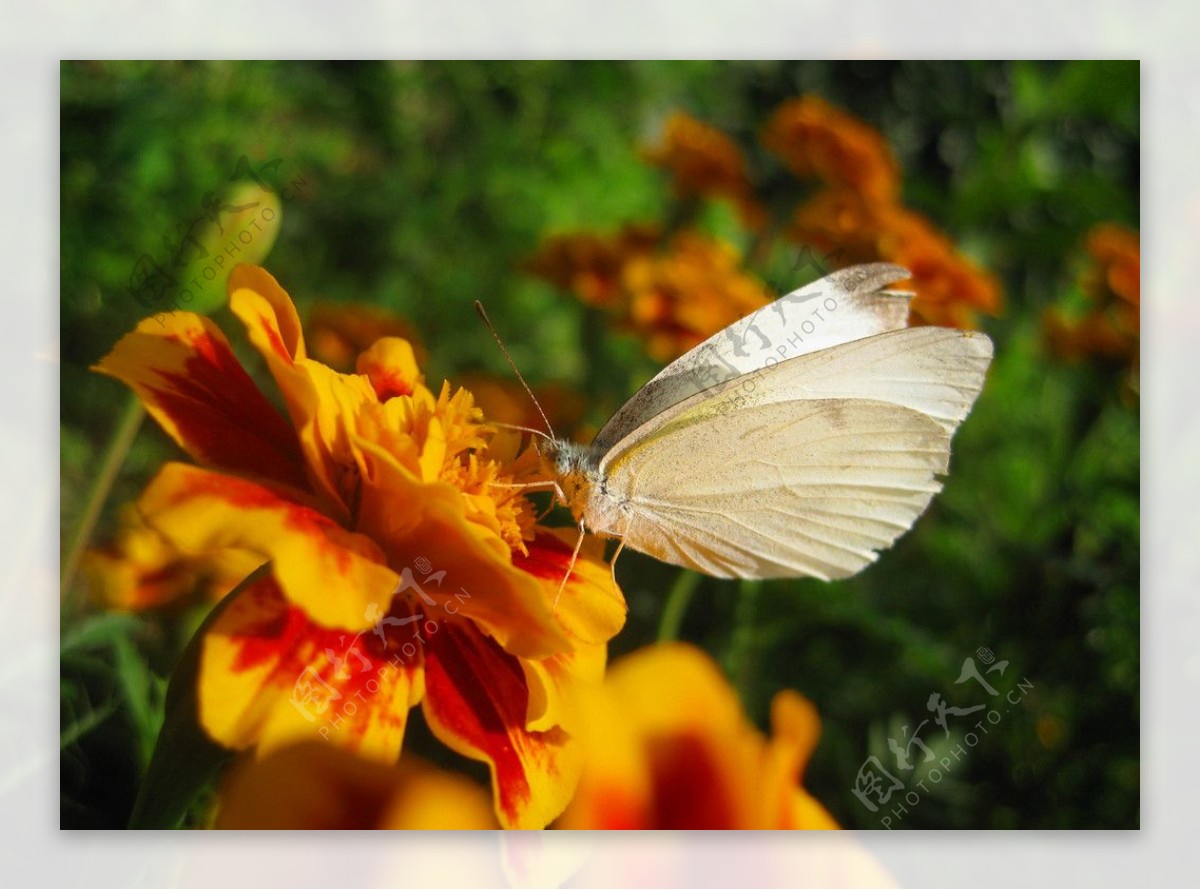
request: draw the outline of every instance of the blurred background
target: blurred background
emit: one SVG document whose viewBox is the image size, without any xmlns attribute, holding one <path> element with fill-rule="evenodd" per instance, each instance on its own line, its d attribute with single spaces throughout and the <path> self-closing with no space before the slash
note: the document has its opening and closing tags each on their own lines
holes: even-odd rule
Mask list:
<svg viewBox="0 0 1200 890">
<path fill-rule="evenodd" d="M 62 827 L 119 827 L 125 823 L 160 722 L 165 677 L 207 605 L 175 594 L 218 582 L 172 564 L 131 534 L 124 509 L 176 446 L 131 411 L 126 389 L 87 370 L 139 321 L 175 299 L 147 288 L 146 264 L 196 263 L 214 224 L 222 232 L 239 208 L 271 207 L 274 224 L 237 259 L 262 261 L 297 301 L 322 360 L 344 368 L 379 333 L 406 333 L 424 346 L 426 378 L 470 385 L 493 416 L 520 421 L 528 409 L 470 303 L 482 298 L 515 359 L 561 426 L 584 439 L 669 358 L 767 300 L 847 263 L 886 258 L 914 269 L 915 322 L 981 327 L 998 347 L 985 392 L 957 436 L 947 486 L 915 528 L 859 577 L 831 585 L 809 580 L 745 585 L 690 575 L 626 550 L 617 566 L 630 618 L 610 648 L 611 658 L 660 638 L 690 639 L 718 658 L 761 727 L 775 691 L 794 687 L 816 703 L 824 730 L 804 784 L 846 827 L 879 828 L 881 816 L 856 795 L 864 769 L 888 772 L 920 798 L 891 828 L 1137 828 L 1139 809 L 1139 394 L 1138 383 L 1139 71 L 1137 63 L 160 63 L 80 62 L 61 66 L 61 489 L 63 557 L 78 556 L 62 595 Z M 977 682 L 960 683 L 967 658 L 1011 696 L 982 733 L 985 710 L 935 725 L 931 695 L 962 712 L 989 700 Z M 219 281 L 182 307 L 210 309 L 253 371 L 260 371 L 219 299 Z M 429 743 L 427 756 L 460 766 Z"/>
</svg>

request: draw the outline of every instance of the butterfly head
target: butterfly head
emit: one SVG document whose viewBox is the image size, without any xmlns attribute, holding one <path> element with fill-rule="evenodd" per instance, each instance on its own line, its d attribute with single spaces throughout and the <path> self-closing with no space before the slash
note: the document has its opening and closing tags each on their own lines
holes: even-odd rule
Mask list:
<svg viewBox="0 0 1200 890">
<path fill-rule="evenodd" d="M 556 493 L 560 501 L 571 510 L 577 519 L 583 514 L 593 487 L 600 481 L 599 460 L 600 454 L 589 446 L 558 439 L 546 439 L 538 443 L 537 448 L 542 461 L 543 470 L 554 476 Z"/>
</svg>

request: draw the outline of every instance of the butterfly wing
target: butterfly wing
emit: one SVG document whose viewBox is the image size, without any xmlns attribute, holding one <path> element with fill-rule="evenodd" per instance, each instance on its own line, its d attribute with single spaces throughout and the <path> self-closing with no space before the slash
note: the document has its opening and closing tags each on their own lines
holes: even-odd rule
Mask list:
<svg viewBox="0 0 1200 890">
<path fill-rule="evenodd" d="M 628 520 L 620 532 L 626 544 L 663 560 L 722 577 L 795 577 L 840 578 L 856 573 L 912 525 L 941 486 L 936 477 L 947 472 L 951 436 L 978 396 L 991 354 L 991 341 L 981 334 L 934 328 L 917 328 L 891 332 L 783 362 L 757 378 L 757 385 L 747 391 L 748 374 L 716 392 L 700 393 L 643 425 L 615 446 L 599 465 L 610 491 L 627 500 Z"/>
<path fill-rule="evenodd" d="M 604 451 L 662 412 L 705 389 L 758 370 L 770 363 L 776 363 L 887 331 L 903 328 L 907 323 L 910 294 L 883 290 L 888 284 L 909 277 L 908 269 L 878 262 L 843 269 L 784 296 L 721 331 L 664 368 L 615 413 L 595 437 L 593 447 Z"/>
</svg>

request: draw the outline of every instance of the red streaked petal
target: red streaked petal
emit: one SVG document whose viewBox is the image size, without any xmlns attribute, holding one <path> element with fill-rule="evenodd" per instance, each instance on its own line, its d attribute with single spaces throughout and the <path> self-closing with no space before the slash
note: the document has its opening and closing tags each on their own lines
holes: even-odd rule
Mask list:
<svg viewBox="0 0 1200 890">
<path fill-rule="evenodd" d="M 246 324 L 251 341 L 269 362 L 275 357 L 290 364 L 293 360 L 306 358 L 306 352 L 302 329 L 297 311 L 290 297 L 273 276 L 261 267 L 241 263 L 231 271 L 227 286 L 232 306 L 239 291 L 244 291 L 257 295 L 263 301 L 254 306 L 255 312 L 247 312 L 242 298 L 238 298 L 235 314 Z"/>
<path fill-rule="evenodd" d="M 370 538 L 346 530 L 316 510 L 286 498 L 268 488 L 249 481 L 176 463 L 167 463 L 147 488 L 138 505 L 146 521 L 186 553 L 194 554 L 237 548 L 254 552 L 272 561 L 273 572 L 289 600 L 320 625 L 358 630 L 372 625 L 371 614 L 387 609 L 400 578 L 387 567 L 384 555 Z"/>
<path fill-rule="evenodd" d="M 578 532 L 576 528 L 556 529 L 536 527 L 534 540 L 527 543 L 527 554 L 513 553 L 513 563 L 515 567 L 537 579 L 558 620 L 570 635 L 583 643 L 602 644 L 613 638 L 624 625 L 627 609 L 622 593 L 615 583 L 610 566 L 603 558 L 603 542 L 594 538 L 586 539 L 565 586 L 562 582 L 567 573 Z"/>
<path fill-rule="evenodd" d="M 94 368 L 129 385 L 166 432 L 197 461 L 226 470 L 278 482 L 304 490 L 308 488 L 297 435 L 263 395 L 239 363 L 222 333 L 210 320 L 188 312 L 172 312 L 142 321 L 134 331 L 124 337 Z"/>
<path fill-rule="evenodd" d="M 379 625 L 380 633 L 323 628 L 311 622 L 302 610 L 288 601 L 273 578 L 268 577 L 236 595 L 206 634 L 203 643 L 198 693 L 199 720 L 207 732 L 222 745 L 237 749 L 256 746 L 261 754 L 302 738 L 316 737 L 390 764 L 399 756 L 408 710 L 423 694 L 419 647 L 410 659 L 402 651 L 410 636 L 404 627 Z"/>
<path fill-rule="evenodd" d="M 426 695 L 422 709 L 434 734 L 447 745 L 465 756 L 487 762 L 491 770 L 496 811 L 502 825 L 509 828 L 542 828 L 563 811 L 577 783 L 581 765 L 580 746 L 561 727 L 542 732 L 526 730 L 528 692 L 519 660 L 503 651 L 497 643 L 467 623 L 446 623 L 428 640 L 426 648 Z"/>
<path fill-rule="evenodd" d="M 384 337 L 359 355 L 356 366 L 357 373 L 368 376 L 380 401 L 384 402 L 393 397 L 411 394 L 415 386 L 422 382 L 413 347 L 408 341 L 397 337 Z"/>
</svg>

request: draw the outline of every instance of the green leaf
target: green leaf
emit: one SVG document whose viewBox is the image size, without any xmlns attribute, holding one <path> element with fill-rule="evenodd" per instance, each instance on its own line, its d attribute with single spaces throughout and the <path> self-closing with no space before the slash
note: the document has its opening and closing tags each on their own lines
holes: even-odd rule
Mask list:
<svg viewBox="0 0 1200 890">
<path fill-rule="evenodd" d="M 271 568 L 266 563 L 244 580 L 212 610 L 190 641 L 172 675 L 166 694 L 164 722 L 133 810 L 128 827 L 132 829 L 161 829 L 178 827 L 195 799 L 207 786 L 234 753 L 213 742 L 200 726 L 196 693 L 201 652 L 205 635 L 230 603 L 244 591 L 263 578 Z"/>
</svg>

